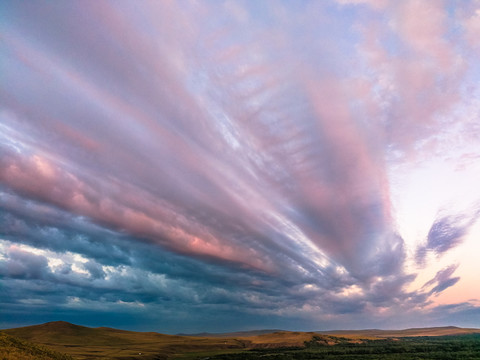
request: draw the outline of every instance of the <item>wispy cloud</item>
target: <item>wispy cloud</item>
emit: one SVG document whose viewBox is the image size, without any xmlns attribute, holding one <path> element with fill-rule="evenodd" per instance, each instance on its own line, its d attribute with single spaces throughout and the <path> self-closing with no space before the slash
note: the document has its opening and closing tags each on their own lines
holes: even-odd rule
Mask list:
<svg viewBox="0 0 480 360">
<path fill-rule="evenodd" d="M 471 228 L 476 222 L 480 216 L 480 212 L 478 208 L 474 207 L 473 208 L 462 214 L 439 215 L 435 220 L 430 229 L 426 240 L 426 244 L 419 246 L 417 250 L 416 256 L 418 264 L 422 264 L 429 252 L 434 254 L 440 256 L 462 243 Z"/>
</svg>

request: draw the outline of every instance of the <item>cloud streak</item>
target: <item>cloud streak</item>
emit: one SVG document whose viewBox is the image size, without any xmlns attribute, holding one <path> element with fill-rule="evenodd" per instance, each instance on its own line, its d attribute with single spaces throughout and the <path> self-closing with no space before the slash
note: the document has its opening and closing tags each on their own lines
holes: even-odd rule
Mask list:
<svg viewBox="0 0 480 360">
<path fill-rule="evenodd" d="M 222 313 L 246 314 L 246 327 L 262 322 L 315 327 L 308 319 L 314 313 L 318 322 L 354 313 L 358 325 L 380 310 L 392 313 L 407 306 L 422 309 L 430 295 L 439 294 L 457 282 L 458 278 L 437 279 L 430 293 L 406 291 L 417 273 L 408 265 L 411 251 L 397 229 L 390 174 L 392 167 L 429 155 L 442 141 L 442 130 L 453 124 L 463 132 L 450 111 L 462 109 L 465 79 L 477 70 L 469 57 L 474 18 L 451 10 L 446 3 L 427 4 L 414 0 L 396 4 L 386 1 L 342 1 L 308 4 L 237 2 L 204 3 L 146 2 L 135 8 L 128 2 L 61 4 L 20 3 L 3 5 L 0 48 L 5 80 L 0 90 L 0 257 L 0 269 L 10 300 L 2 299 L 15 312 L 27 301 L 36 301 L 39 307 L 57 304 L 58 314 L 88 313 L 89 308 L 104 314 L 108 304 L 133 314 L 155 308 L 167 318 L 187 306 L 181 325 L 198 327 Z M 417 262 L 427 266 L 423 252 L 430 251 L 440 255 L 459 245 L 479 214 L 460 218 L 447 214 L 433 223 L 424 246 L 417 247 Z M 205 319 L 193 314 L 199 309 L 206 312 Z M 62 289 L 54 295 L 51 289 L 57 285 Z"/>
</svg>

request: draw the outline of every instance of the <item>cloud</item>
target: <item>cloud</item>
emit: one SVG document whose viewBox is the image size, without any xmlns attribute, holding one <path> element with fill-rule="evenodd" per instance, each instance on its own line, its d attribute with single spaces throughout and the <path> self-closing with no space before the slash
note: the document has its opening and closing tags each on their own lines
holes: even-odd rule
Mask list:
<svg viewBox="0 0 480 360">
<path fill-rule="evenodd" d="M 179 313 L 200 327 L 202 311 L 219 324 L 221 316 L 245 316 L 245 326 L 257 320 L 289 323 L 341 319 L 349 313 L 361 322 L 378 310 L 384 315 L 409 306 L 417 308 L 458 280 L 448 275 L 431 283 L 431 293 L 406 291 L 416 275 L 407 265 L 412 250 L 397 229 L 390 177 L 393 165 L 431 154 L 425 144 L 442 140 L 438 132 L 455 122 L 448 115 L 459 101 L 465 75 L 473 66 L 455 41 L 474 31 L 468 19 L 450 17 L 446 3 L 358 1 L 265 4 L 252 2 L 200 3 L 148 2 L 135 7 L 127 1 L 73 4 L 42 4 L 35 2 L 3 4 L 1 58 L 6 70 L 0 93 L 0 260 L 9 309 L 21 312 L 26 301 L 34 301 L 45 318 L 51 305 L 57 314 L 102 313 L 111 305 L 116 314 L 127 308 L 130 314 L 157 311 L 168 318 L 168 313 Z M 418 250 L 440 255 L 459 245 L 478 215 L 441 215 L 432 225 L 426 244 Z M 461 19 L 465 34 L 453 32 Z"/>
<path fill-rule="evenodd" d="M 434 251 L 439 254 L 444 252 L 457 245 L 462 239 L 471 225 L 470 220 L 463 226 L 460 225 L 462 218 L 448 217 L 442 217 L 444 218 L 437 219 L 432 226 L 429 232 L 427 242 L 427 248 Z"/>
<path fill-rule="evenodd" d="M 465 40 L 467 41 L 468 45 L 470 45 L 465 48 L 474 52 L 479 50 L 478 43 L 476 39 L 480 33 L 480 27 L 479 23 L 480 17 L 480 5 L 477 1 L 472 1 L 474 2 L 468 3 L 466 7 L 458 10 L 459 15 L 462 20 L 463 27 Z"/>
<path fill-rule="evenodd" d="M 423 288 L 427 288 L 430 286 L 435 285 L 429 292 L 429 294 L 437 294 L 456 284 L 460 279 L 460 277 L 451 277 L 458 267 L 458 265 L 451 265 L 439 271 L 438 271 L 435 277 L 424 284 Z"/>
<path fill-rule="evenodd" d="M 344 4 L 353 5 L 362 5 L 364 4 L 370 6 L 375 9 L 382 9 L 386 7 L 389 1 L 385 0 L 336 0 L 339 4 L 346 5 Z"/>
<path fill-rule="evenodd" d="M 5 254 L 8 258 L 8 260 L 1 263 L 0 272 L 3 276 L 17 279 L 40 279 L 44 278 L 48 262 L 44 256 L 38 255 L 19 249 L 13 246 Z"/>
<path fill-rule="evenodd" d="M 451 249 L 461 244 L 471 228 L 476 222 L 480 213 L 476 207 L 467 212 L 461 214 L 451 215 L 445 215 L 439 214 L 432 225 L 428 233 L 426 244 L 418 247 L 416 254 L 416 259 L 419 264 L 423 264 L 429 252 L 433 253 L 439 257 Z"/>
<path fill-rule="evenodd" d="M 440 283 L 431 290 L 431 293 L 434 294 L 439 293 L 456 284 L 460 279 L 460 277 L 456 277 L 454 278 L 450 278 Z"/>
</svg>

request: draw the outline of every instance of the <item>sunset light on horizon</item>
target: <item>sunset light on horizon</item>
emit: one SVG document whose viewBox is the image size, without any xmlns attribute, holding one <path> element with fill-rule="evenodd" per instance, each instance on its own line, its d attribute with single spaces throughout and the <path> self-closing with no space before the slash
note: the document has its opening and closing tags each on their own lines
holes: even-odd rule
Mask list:
<svg viewBox="0 0 480 360">
<path fill-rule="evenodd" d="M 228 0 L 116 1 L 6 1 L 0 3 L 0 329 L 61 320 L 83 325 L 168 333 L 221 332 L 258 329 L 315 330 L 380 328 L 391 329 L 449 325 L 480 328 L 480 0 L 367 0 L 283 1 Z"/>
</svg>

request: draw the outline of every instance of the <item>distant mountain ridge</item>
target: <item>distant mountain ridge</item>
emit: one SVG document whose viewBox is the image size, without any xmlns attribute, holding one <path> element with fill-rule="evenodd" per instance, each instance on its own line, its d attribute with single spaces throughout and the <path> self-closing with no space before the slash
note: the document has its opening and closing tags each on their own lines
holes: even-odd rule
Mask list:
<svg viewBox="0 0 480 360">
<path fill-rule="evenodd" d="M 383 330 L 377 329 L 355 330 L 344 330 L 322 331 L 317 331 L 317 333 L 341 336 L 353 335 L 360 336 L 365 335 L 383 338 L 400 337 L 436 336 L 442 336 L 468 334 L 480 333 L 480 329 L 474 328 L 462 328 L 454 326 L 446 326 L 444 327 L 412 328 L 400 330 Z"/>
<path fill-rule="evenodd" d="M 454 326 L 445 326 L 443 327 L 411 328 L 399 330 L 366 329 L 358 330 L 324 330 L 309 332 L 299 332 L 277 329 L 271 329 L 244 331 L 220 333 L 211 333 L 207 332 L 188 334 L 181 333 L 176 335 L 182 336 L 201 337 L 217 337 L 221 338 L 236 337 L 249 337 L 277 333 L 314 333 L 327 335 L 342 336 L 351 335 L 356 337 L 359 336 L 366 336 L 383 338 L 394 337 L 428 336 L 442 336 L 466 334 L 480 333 L 480 329 L 474 328 L 462 328 Z"/>
<path fill-rule="evenodd" d="M 258 330 L 242 331 L 222 333 L 213 333 L 205 332 L 188 334 L 190 333 L 180 333 L 176 335 L 182 336 L 203 337 L 242 337 L 255 336 L 259 335 L 268 334 L 285 331 L 280 329 L 264 329 L 262 330 Z"/>
</svg>

